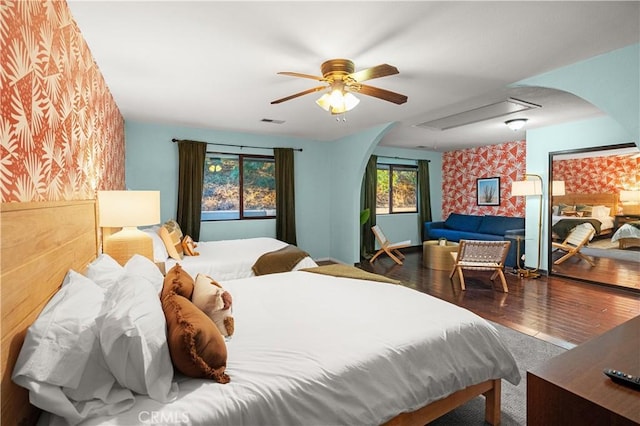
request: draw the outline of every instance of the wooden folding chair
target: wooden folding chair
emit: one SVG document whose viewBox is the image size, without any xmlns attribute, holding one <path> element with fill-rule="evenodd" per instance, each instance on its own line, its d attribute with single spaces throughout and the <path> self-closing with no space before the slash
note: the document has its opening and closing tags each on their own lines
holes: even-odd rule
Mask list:
<svg viewBox="0 0 640 426">
<path fill-rule="evenodd" d="M 588 262 L 591 266 L 595 266 L 595 263 L 592 259 L 580 252 L 581 248 L 590 241 L 591 237 L 595 233 L 595 229 L 589 225 L 586 226 L 582 225 L 578 225 L 570 231 L 570 233 L 562 243 L 552 242 L 552 248 L 561 250 L 567 253 L 555 261 L 554 264 L 558 265 L 564 262 L 571 257 L 576 256 Z"/>
<path fill-rule="evenodd" d="M 510 241 L 490 241 L 468 240 L 460 240 L 457 253 L 451 253 L 455 260 L 454 265 L 449 277 L 452 281 L 455 273 L 458 272 L 462 291 L 466 289 L 463 270 L 468 270 L 495 271 L 490 278 L 495 287 L 495 278 L 500 277 L 503 292 L 507 293 L 508 289 L 505 276 L 503 272 L 504 268 L 504 262 L 508 253 L 510 245 Z"/>
<path fill-rule="evenodd" d="M 397 243 L 390 243 L 378 225 L 375 225 L 371 228 L 380 246 L 380 248 L 376 253 L 370 260 L 370 263 L 373 263 L 376 258 L 381 254 L 385 253 L 398 264 L 402 265 L 404 263 L 400 260 L 406 258 L 398 249 L 409 247 L 411 242 L 409 240 Z"/>
</svg>

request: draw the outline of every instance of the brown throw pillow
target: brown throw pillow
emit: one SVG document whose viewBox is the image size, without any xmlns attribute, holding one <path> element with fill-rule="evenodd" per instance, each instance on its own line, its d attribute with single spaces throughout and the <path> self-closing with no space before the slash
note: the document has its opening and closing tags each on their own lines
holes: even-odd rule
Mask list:
<svg viewBox="0 0 640 426">
<path fill-rule="evenodd" d="M 200 310 L 187 299 L 171 291 L 162 301 L 162 305 L 167 324 L 167 339 L 172 362 L 176 369 L 188 377 L 211 379 L 223 384 L 230 381 L 229 376 L 225 373 L 227 357 L 227 348 L 223 337 L 214 323 Z"/>
<path fill-rule="evenodd" d="M 181 242 L 183 235 L 179 224 L 174 220 L 170 220 L 166 222 L 159 228 L 158 233 L 165 245 L 169 256 L 176 260 L 182 260 L 183 256 L 183 247 Z"/>
<path fill-rule="evenodd" d="M 188 299 L 191 299 L 194 288 L 194 280 L 178 263 L 166 273 L 161 294 L 161 299 L 164 299 L 171 291 Z"/>
<path fill-rule="evenodd" d="M 197 256 L 200 254 L 194 250 L 197 246 L 197 245 L 189 235 L 186 235 L 182 240 L 181 245 L 182 243 L 183 250 L 185 255 L 192 256 Z"/>
</svg>

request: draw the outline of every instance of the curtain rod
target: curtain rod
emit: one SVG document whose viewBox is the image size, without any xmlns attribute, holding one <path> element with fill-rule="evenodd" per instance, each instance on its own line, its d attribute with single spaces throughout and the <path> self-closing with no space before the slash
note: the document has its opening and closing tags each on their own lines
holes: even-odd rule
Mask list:
<svg viewBox="0 0 640 426">
<path fill-rule="evenodd" d="M 231 147 L 238 147 L 242 149 L 244 148 L 263 149 L 274 149 L 274 147 L 264 147 L 245 145 L 230 144 L 220 143 L 203 142 L 197 141 L 192 141 L 195 142 L 205 143 L 208 145 L 224 146 Z M 292 147 L 293 151 L 297 151 L 301 152 L 304 150 L 300 148 L 293 148 Z M 179 139 L 173 138 L 172 141 L 174 143 L 180 141 Z"/>
<path fill-rule="evenodd" d="M 399 159 L 403 160 L 420 161 L 425 161 L 429 162 L 432 160 L 426 159 L 408 158 L 393 156 L 378 155 L 378 158 L 387 159 Z"/>
</svg>

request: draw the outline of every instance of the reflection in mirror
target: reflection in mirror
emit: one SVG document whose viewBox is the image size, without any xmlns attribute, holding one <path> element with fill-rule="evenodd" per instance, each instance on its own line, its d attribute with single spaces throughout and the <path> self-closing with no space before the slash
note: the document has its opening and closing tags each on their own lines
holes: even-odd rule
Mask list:
<svg viewBox="0 0 640 426">
<path fill-rule="evenodd" d="M 638 277 L 640 270 L 640 150 L 635 142 L 594 148 L 549 153 L 549 171 L 553 189 L 549 195 L 549 237 L 548 257 L 549 273 L 640 291 L 640 281 Z M 564 184 L 564 191 L 559 189 Z"/>
</svg>

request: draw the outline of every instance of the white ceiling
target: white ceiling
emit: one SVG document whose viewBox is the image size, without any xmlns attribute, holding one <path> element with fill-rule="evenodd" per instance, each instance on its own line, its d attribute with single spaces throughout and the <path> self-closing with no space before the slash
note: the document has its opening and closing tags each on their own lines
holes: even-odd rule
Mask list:
<svg viewBox="0 0 640 426">
<path fill-rule="evenodd" d="M 509 88 L 517 81 L 620 48 L 640 41 L 640 2 L 544 1 L 518 2 L 446 2 L 424 1 L 401 2 L 329 1 L 318 2 L 120 1 L 68 1 L 71 10 L 125 119 L 242 132 L 287 136 L 321 140 L 333 140 L 379 124 L 396 121 L 400 123 L 386 135 L 380 145 L 446 151 L 525 138 L 524 130 L 515 133 L 503 126 L 506 119 L 524 116 L 530 129 L 598 115 L 602 112 L 575 96 L 540 88 Z M 367 84 L 408 95 L 408 102 L 400 106 L 360 94 L 361 103 L 340 122 L 314 104 L 318 92 L 272 106 L 269 102 L 319 85 L 317 81 L 276 74 L 281 70 L 321 76 L 320 63 L 331 58 L 350 58 L 359 70 L 384 63 L 398 67 L 400 74 L 367 81 Z M 512 97 L 539 104 L 541 108 L 444 131 L 419 128 L 414 125 L 503 100 Z M 264 118 L 285 121 L 282 125 L 262 122 Z"/>
</svg>

